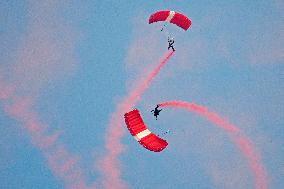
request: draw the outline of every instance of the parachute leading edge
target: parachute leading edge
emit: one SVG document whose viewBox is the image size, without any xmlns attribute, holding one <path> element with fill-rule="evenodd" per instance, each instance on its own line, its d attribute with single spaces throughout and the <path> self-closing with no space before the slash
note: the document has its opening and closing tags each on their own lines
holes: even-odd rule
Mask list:
<svg viewBox="0 0 284 189">
<path fill-rule="evenodd" d="M 127 113 L 125 113 L 124 118 L 125 118 L 125 122 L 129 131 L 134 138 L 145 148 L 151 151 L 158 152 L 159 152 L 166 148 L 168 144 L 167 141 L 159 137 L 150 131 L 149 130 L 144 123 L 140 114 L 138 110 L 136 109 L 135 109 Z"/>
</svg>

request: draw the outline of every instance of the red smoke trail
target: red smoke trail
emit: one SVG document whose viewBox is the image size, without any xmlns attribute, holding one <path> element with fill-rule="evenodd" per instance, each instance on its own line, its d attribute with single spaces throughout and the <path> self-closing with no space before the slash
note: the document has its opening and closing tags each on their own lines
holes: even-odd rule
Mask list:
<svg viewBox="0 0 284 189">
<path fill-rule="evenodd" d="M 66 149 L 63 143 L 58 140 L 60 132 L 58 131 L 51 132 L 46 124 L 42 123 L 39 119 L 38 114 L 32 110 L 32 99 L 18 96 L 16 93 L 16 86 L 7 84 L 0 80 L 0 101 L 4 111 L 8 115 L 12 118 L 16 120 L 22 125 L 24 130 L 28 133 L 34 146 L 38 148 L 42 153 L 47 162 L 48 166 L 56 177 L 60 179 L 65 184 L 66 188 L 73 189 L 85 189 L 89 188 L 85 182 L 85 178 L 79 165 L 78 160 L 79 158 L 75 156 L 70 154 Z"/>
<path fill-rule="evenodd" d="M 172 101 L 170 102 L 165 102 L 158 104 L 162 107 L 170 106 L 171 107 L 180 108 L 185 109 L 191 112 L 194 112 L 205 118 L 216 125 L 220 128 L 222 128 L 230 137 L 233 142 L 240 150 L 247 160 L 249 164 L 249 166 L 252 171 L 255 181 L 255 188 L 258 189 L 267 189 L 267 185 L 266 176 L 263 166 L 261 165 L 260 158 L 256 153 L 249 139 L 241 134 L 240 130 L 230 123 L 222 118 L 217 114 L 212 112 L 209 112 L 206 107 L 205 107 L 192 103 L 177 101 Z"/>
<path fill-rule="evenodd" d="M 149 86 L 152 81 L 157 75 L 163 66 L 173 54 L 173 51 L 167 51 L 159 62 L 157 66 L 145 79 L 141 79 L 137 84 L 135 88 L 126 96 L 122 102 L 118 104 L 116 110 L 112 115 L 110 119 L 109 125 L 106 132 L 105 141 L 106 154 L 104 156 L 98 163 L 98 166 L 101 171 L 103 175 L 103 183 L 104 188 L 111 189 L 115 188 L 118 189 L 123 188 L 127 188 L 127 185 L 122 181 L 120 177 L 121 175 L 119 167 L 118 156 L 120 155 L 124 148 L 120 141 L 120 140 L 124 133 L 124 129 L 122 126 L 124 123 L 123 117 L 124 113 L 128 111 L 133 108 L 133 107 L 137 102 L 140 98 L 143 93 Z"/>
</svg>

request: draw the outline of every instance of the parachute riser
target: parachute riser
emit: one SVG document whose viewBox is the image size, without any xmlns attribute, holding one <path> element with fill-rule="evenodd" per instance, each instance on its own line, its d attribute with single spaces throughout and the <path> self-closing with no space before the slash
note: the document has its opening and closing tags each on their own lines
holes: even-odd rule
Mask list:
<svg viewBox="0 0 284 189">
<path fill-rule="evenodd" d="M 167 29 L 168 26 L 166 22 L 164 25 L 163 23 L 163 26 L 161 30 L 159 30 L 165 34 L 167 38 L 173 38 L 172 35 Z"/>
</svg>

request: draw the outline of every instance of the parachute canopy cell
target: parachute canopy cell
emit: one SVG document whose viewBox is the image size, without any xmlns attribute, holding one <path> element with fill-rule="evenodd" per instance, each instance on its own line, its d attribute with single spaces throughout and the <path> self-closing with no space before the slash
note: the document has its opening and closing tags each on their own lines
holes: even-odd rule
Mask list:
<svg viewBox="0 0 284 189">
<path fill-rule="evenodd" d="M 150 131 L 148 129 L 144 123 L 142 119 L 138 110 L 134 109 L 124 115 L 126 125 L 129 131 L 134 138 L 145 148 L 151 151 L 158 152 L 163 151 L 161 150 L 165 149 L 168 144 L 167 141 L 161 138 L 154 134 Z"/>
<path fill-rule="evenodd" d="M 184 15 L 180 13 L 174 11 L 166 10 L 161 10 L 151 15 L 149 19 L 149 24 L 151 24 L 155 22 L 163 21 L 167 22 L 172 23 L 180 27 L 185 30 L 187 30 L 191 25 L 191 20 Z"/>
</svg>

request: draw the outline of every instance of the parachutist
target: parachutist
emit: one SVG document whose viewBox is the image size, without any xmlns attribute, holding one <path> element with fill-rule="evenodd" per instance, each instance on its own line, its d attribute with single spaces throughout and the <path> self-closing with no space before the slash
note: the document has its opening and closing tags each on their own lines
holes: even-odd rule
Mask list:
<svg viewBox="0 0 284 189">
<path fill-rule="evenodd" d="M 158 107 L 159 109 L 159 105 L 158 105 L 155 107 L 156 108 L 150 111 L 153 112 L 153 113 L 156 118 L 157 121 L 157 117 L 159 114 L 161 110 L 162 112 L 162 109 L 159 110 Z"/>
<path fill-rule="evenodd" d="M 168 44 L 169 42 L 168 51 L 171 47 L 174 52 L 175 50 L 173 46 L 174 42 L 174 38 L 169 38 L 168 36 Z"/>
</svg>

